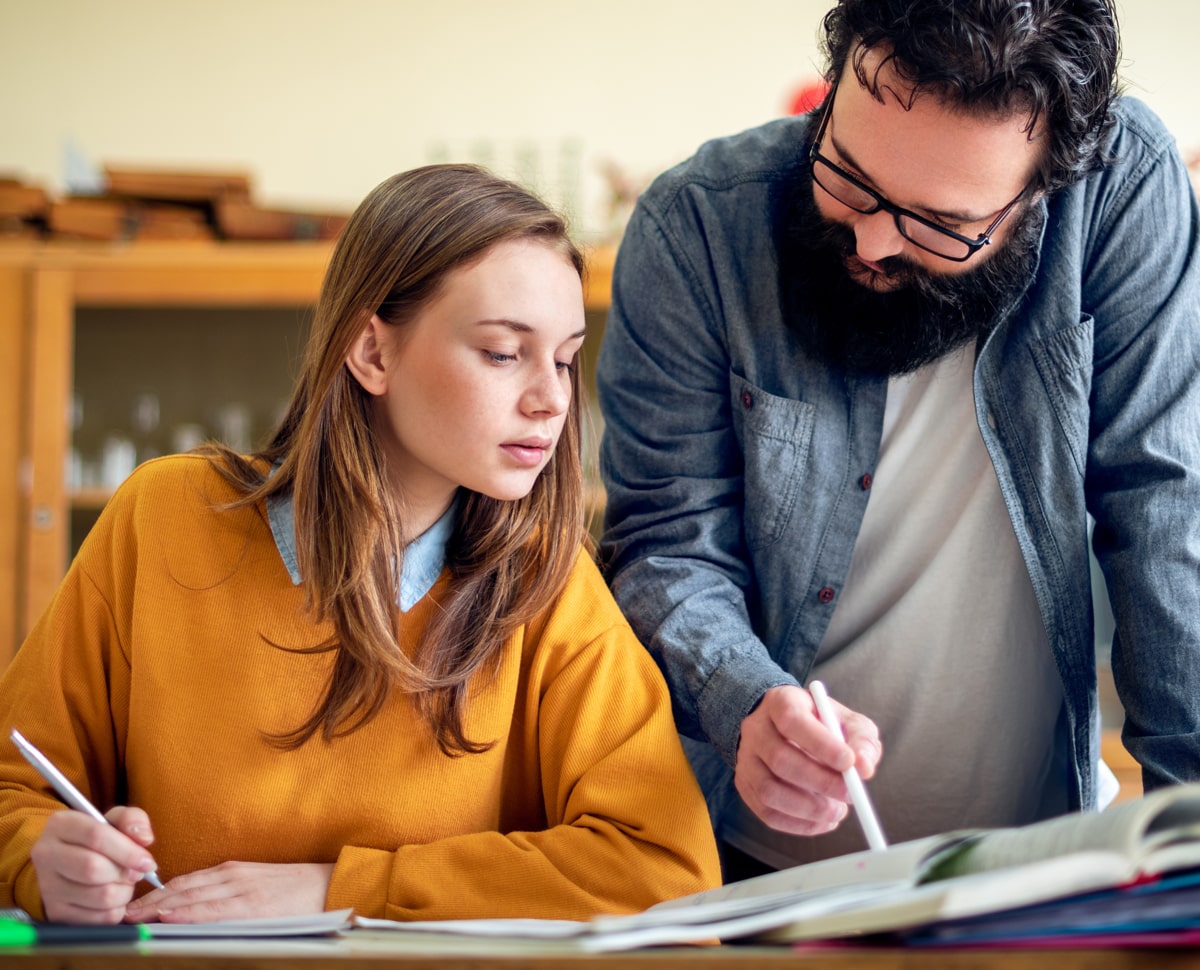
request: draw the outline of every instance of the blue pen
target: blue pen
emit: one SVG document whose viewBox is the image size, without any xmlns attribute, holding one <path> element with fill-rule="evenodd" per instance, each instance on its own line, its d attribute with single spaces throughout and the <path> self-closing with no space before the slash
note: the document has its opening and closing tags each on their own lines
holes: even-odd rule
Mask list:
<svg viewBox="0 0 1200 970">
<path fill-rule="evenodd" d="M 100 823 L 107 825 L 111 824 L 36 747 L 21 735 L 17 729 L 13 728 L 10 733 L 10 738 L 29 762 L 54 789 L 69 807 L 85 813 Z M 144 879 L 155 888 L 164 888 L 156 873 L 150 872 L 143 875 Z"/>
</svg>

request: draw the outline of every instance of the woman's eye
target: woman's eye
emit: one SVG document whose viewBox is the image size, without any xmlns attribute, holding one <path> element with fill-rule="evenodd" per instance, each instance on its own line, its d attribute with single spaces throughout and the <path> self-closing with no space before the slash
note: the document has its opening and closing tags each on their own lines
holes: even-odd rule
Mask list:
<svg viewBox="0 0 1200 970">
<path fill-rule="evenodd" d="M 559 370 L 569 373 L 573 373 L 575 370 L 575 363 L 573 359 L 572 361 L 556 361 L 556 365 Z"/>
<path fill-rule="evenodd" d="M 488 359 L 495 363 L 506 363 L 516 360 L 516 355 L 502 352 L 484 350 L 483 353 Z"/>
</svg>

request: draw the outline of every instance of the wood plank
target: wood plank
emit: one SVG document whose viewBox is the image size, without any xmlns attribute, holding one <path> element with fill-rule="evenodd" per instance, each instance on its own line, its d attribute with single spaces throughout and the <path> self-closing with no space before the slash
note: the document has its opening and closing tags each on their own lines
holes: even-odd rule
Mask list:
<svg viewBox="0 0 1200 970">
<path fill-rule="evenodd" d="M 76 296 L 79 303 L 92 306 L 147 305 L 247 305 L 274 306 L 307 305 L 315 302 L 333 246 L 329 241 L 266 244 L 198 243 L 137 243 L 125 246 L 76 247 L 63 248 L 48 246 L 39 261 L 44 266 L 71 268 L 76 274 Z M 588 253 L 588 270 L 585 282 L 585 305 L 590 309 L 605 310 L 610 300 L 614 251 L 603 246 Z"/>
<path fill-rule="evenodd" d="M 67 269 L 36 269 L 32 271 L 31 312 L 36 325 L 31 332 L 29 357 L 32 377 L 28 399 L 30 481 L 27 514 L 24 520 L 26 580 L 18 629 L 22 638 L 45 609 L 68 566 L 69 530 L 69 509 L 65 479 L 66 459 L 70 446 L 69 412 L 73 373 L 73 277 Z"/>
<path fill-rule="evenodd" d="M 37 264 L 48 269 L 67 269 L 75 274 L 75 293 L 78 303 L 95 306 L 147 305 L 249 305 L 272 306 L 308 305 L 315 302 L 333 246 L 329 241 L 275 243 L 237 243 L 197 241 L 146 242 L 126 244 L 47 243 L 37 248 Z M 606 310 L 610 298 L 614 250 L 610 247 L 600 247 L 587 252 L 588 266 L 584 300 L 589 309 Z"/>
<path fill-rule="evenodd" d="M 7 264 L 0 267 L 0 672 L 9 663 L 18 646 L 18 609 L 23 585 L 20 550 L 23 495 L 20 482 L 21 457 L 24 437 L 22 424 L 24 381 L 26 354 L 25 271 L 22 265 Z"/>
<path fill-rule="evenodd" d="M 14 949 L 4 957 L 8 970 L 164 970 L 506 970 L 804 970 L 1074 970 L 1182 970 L 1197 966 L 1196 950 L 1184 948 L 1058 949 L 953 949 L 943 950 L 864 947 L 711 946 L 654 948 L 614 954 L 552 954 L 531 947 L 523 954 L 518 945 L 498 945 L 496 954 L 411 952 L 352 938 L 336 940 L 296 941 L 180 941 L 166 949 L 152 944 L 49 945 Z"/>
<path fill-rule="evenodd" d="M 332 248 L 328 243 L 296 243 L 242 246 L 229 244 L 179 243 L 156 244 L 148 243 L 97 251 L 73 253 L 67 260 L 75 275 L 75 298 L 79 304 L 93 306 L 150 305 L 200 306 L 305 306 L 315 303 Z M 54 265 L 52 256 L 46 265 Z"/>
</svg>

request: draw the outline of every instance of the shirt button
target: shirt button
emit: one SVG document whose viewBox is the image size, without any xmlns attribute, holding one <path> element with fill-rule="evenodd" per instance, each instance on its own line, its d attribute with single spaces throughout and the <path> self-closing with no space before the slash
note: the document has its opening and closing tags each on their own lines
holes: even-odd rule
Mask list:
<svg viewBox="0 0 1200 970">
<path fill-rule="evenodd" d="M 986 421 L 990 429 L 994 431 L 997 427 L 995 418 L 993 413 L 989 411 L 986 417 Z"/>
<path fill-rule="evenodd" d="M 744 409 L 748 410 L 752 409 L 754 402 L 753 397 L 748 390 L 742 390 L 739 398 Z"/>
<path fill-rule="evenodd" d="M 823 604 L 827 604 L 833 601 L 836 595 L 835 590 L 831 587 L 823 587 L 817 594 L 819 601 Z"/>
<path fill-rule="evenodd" d="M 862 475 L 859 482 L 861 489 L 865 491 L 869 490 L 872 486 L 873 482 L 873 476 L 868 472 Z"/>
</svg>

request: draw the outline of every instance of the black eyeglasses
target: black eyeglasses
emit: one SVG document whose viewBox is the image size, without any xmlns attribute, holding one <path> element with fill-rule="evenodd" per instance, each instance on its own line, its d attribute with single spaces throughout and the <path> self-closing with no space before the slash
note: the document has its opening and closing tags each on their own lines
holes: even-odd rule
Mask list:
<svg viewBox="0 0 1200 970">
<path fill-rule="evenodd" d="M 991 243 L 991 236 L 1025 194 L 1025 189 L 1001 210 L 983 233 L 973 239 L 950 230 L 909 210 L 897 206 L 822 155 L 819 150 L 830 118 L 836 87 L 829 94 L 816 137 L 809 154 L 814 181 L 835 200 L 853 210 L 863 214 L 872 214 L 882 210 L 892 214 L 898 230 L 904 238 L 921 249 L 948 260 L 962 262 L 967 260 L 982 247 Z"/>
</svg>

